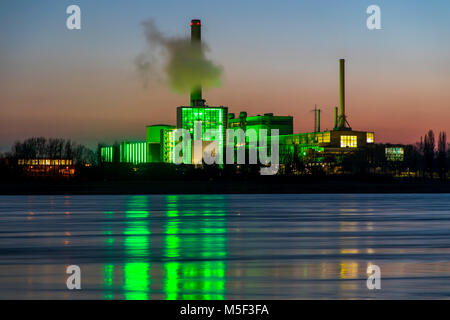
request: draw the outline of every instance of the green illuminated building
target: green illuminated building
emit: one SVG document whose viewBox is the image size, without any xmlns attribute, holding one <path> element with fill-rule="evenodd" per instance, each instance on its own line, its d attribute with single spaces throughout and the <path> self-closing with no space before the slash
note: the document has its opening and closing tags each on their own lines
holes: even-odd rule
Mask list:
<svg viewBox="0 0 450 320">
<path fill-rule="evenodd" d="M 193 148 L 194 140 L 202 140 L 202 154 L 211 141 L 218 141 L 218 153 L 219 159 L 223 159 L 224 153 L 224 143 L 226 140 L 226 134 L 228 114 L 228 108 L 223 106 L 217 107 L 206 106 L 203 99 L 202 102 L 195 106 L 181 106 L 177 108 L 177 129 L 183 129 L 190 133 L 192 139 L 191 143 L 187 146 L 185 153 L 182 157 L 185 159 L 184 163 L 197 163 L 201 161 L 200 159 L 195 159 Z M 197 136 L 195 128 L 196 121 L 201 123 L 201 136 Z M 208 130 L 212 130 L 214 135 L 208 135 L 206 134 Z"/>
<path fill-rule="evenodd" d="M 174 128 L 166 128 L 161 131 L 161 147 L 160 149 L 161 153 L 161 157 L 160 155 L 161 162 L 168 163 L 175 163 L 175 135 L 176 129 Z"/>
<path fill-rule="evenodd" d="M 164 136 L 168 131 L 172 131 L 175 127 L 171 125 L 159 124 L 155 125 L 151 125 L 146 127 L 146 139 L 148 151 L 147 162 L 152 163 L 166 162 L 164 159 L 165 146 L 167 150 L 167 148 L 164 144 Z"/>
<path fill-rule="evenodd" d="M 120 144 L 120 162 L 125 163 L 131 163 L 136 164 L 147 163 L 148 156 L 147 147 L 147 143 L 142 141 L 132 142 L 125 141 Z"/>
<path fill-rule="evenodd" d="M 330 130 L 332 131 L 315 132 L 295 134 L 279 136 L 280 156 L 280 162 L 286 164 L 292 161 L 295 157 L 302 158 L 315 154 L 316 161 L 321 162 L 325 156 L 333 156 L 347 154 L 351 153 L 359 149 L 364 148 L 374 143 L 374 133 L 370 132 L 349 130 Z"/>
<path fill-rule="evenodd" d="M 235 118 L 235 114 L 231 113 L 228 115 L 228 127 L 232 129 L 242 129 L 245 131 L 251 129 L 256 130 L 259 138 L 259 129 L 266 129 L 269 135 L 271 129 L 278 129 L 280 135 L 287 135 L 293 133 L 293 116 L 274 116 L 273 113 L 267 113 L 263 115 L 251 116 L 247 116 L 247 112 L 240 112 L 239 117 Z"/>
<path fill-rule="evenodd" d="M 114 161 L 114 157 L 116 152 L 114 146 L 102 146 L 99 148 L 100 158 L 100 162 L 109 163 L 115 162 Z"/>
<path fill-rule="evenodd" d="M 332 130 L 320 131 L 320 109 L 314 109 L 315 115 L 314 132 L 300 133 L 293 134 L 293 116 L 277 116 L 272 113 L 266 113 L 262 115 L 248 116 L 246 112 L 241 112 L 237 118 L 233 113 L 228 114 L 228 108 L 223 106 L 207 106 L 202 96 L 202 84 L 200 79 L 191 87 L 190 106 L 177 106 L 176 117 L 176 126 L 163 124 L 159 124 L 147 126 L 145 141 L 130 142 L 126 141 L 116 146 L 102 146 L 99 150 L 100 163 L 110 163 L 114 162 L 129 163 L 136 165 L 146 163 L 175 163 L 177 158 L 182 155 L 182 164 L 202 165 L 206 151 L 213 158 L 218 158 L 220 165 L 225 159 L 227 136 L 227 129 L 232 129 L 234 133 L 241 129 L 246 135 L 245 142 L 233 141 L 235 152 L 244 146 L 246 152 L 252 151 L 256 148 L 258 158 L 271 152 L 275 137 L 271 135 L 273 129 L 278 130 L 279 150 L 279 160 L 281 164 L 289 164 L 301 159 L 320 163 L 330 158 L 353 153 L 374 144 L 374 132 L 352 130 L 345 112 L 345 59 L 339 59 L 339 106 L 334 109 L 334 126 Z M 201 20 L 191 20 L 191 43 L 195 51 L 201 49 Z M 401 154 L 399 150 L 386 149 L 386 158 L 394 160 L 400 158 Z M 267 136 L 267 146 L 261 147 L 261 143 L 263 139 L 260 135 L 260 130 L 266 130 Z M 190 134 L 190 138 L 182 136 L 183 130 Z M 176 147 L 183 143 L 183 150 L 179 152 Z M 248 141 L 254 133 L 256 141 Z M 193 147 L 201 145 L 201 151 Z M 214 148 L 216 141 L 218 148 Z"/>
</svg>

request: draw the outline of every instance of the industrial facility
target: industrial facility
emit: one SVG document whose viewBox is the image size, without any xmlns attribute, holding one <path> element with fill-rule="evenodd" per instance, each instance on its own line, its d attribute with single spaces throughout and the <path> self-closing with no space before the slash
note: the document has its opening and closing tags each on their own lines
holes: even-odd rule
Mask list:
<svg viewBox="0 0 450 320">
<path fill-rule="evenodd" d="M 350 154 L 374 144 L 374 131 L 354 131 L 348 121 L 345 105 L 345 59 L 339 59 L 339 107 L 334 107 L 334 129 L 321 132 L 320 123 L 320 109 L 315 109 L 314 132 L 293 133 L 293 117 L 270 114 L 248 116 L 246 111 L 240 112 L 238 116 L 230 112 L 227 106 L 209 106 L 203 98 L 201 82 L 191 89 L 190 105 L 176 107 L 176 125 L 165 124 L 147 125 L 145 141 L 124 141 L 119 144 L 99 147 L 100 163 L 130 163 L 136 165 L 144 163 L 175 163 L 175 146 L 181 141 L 175 138 L 178 129 L 184 129 L 194 137 L 182 154 L 183 164 L 201 165 L 201 159 L 197 159 L 193 151 L 194 140 L 201 140 L 202 152 L 213 142 L 218 143 L 219 157 L 223 157 L 226 152 L 227 129 L 242 129 L 243 131 L 265 129 L 269 132 L 269 142 L 276 137 L 270 136 L 271 129 L 278 129 L 279 151 L 279 160 L 282 167 L 298 161 L 323 165 L 342 156 Z M 201 20 L 191 20 L 191 45 L 198 45 L 201 41 Z M 201 122 L 201 136 L 199 137 L 195 127 L 196 122 Z M 217 134 L 211 136 L 206 134 L 208 129 L 215 129 Z M 247 139 L 245 145 L 246 149 L 252 148 Z"/>
</svg>

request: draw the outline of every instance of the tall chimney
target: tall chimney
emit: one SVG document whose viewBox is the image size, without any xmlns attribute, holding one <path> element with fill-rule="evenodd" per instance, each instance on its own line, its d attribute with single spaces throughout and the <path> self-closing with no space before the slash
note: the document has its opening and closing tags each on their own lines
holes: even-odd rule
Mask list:
<svg viewBox="0 0 450 320">
<path fill-rule="evenodd" d="M 320 132 L 320 114 L 321 110 L 319 109 L 317 109 L 317 132 Z"/>
<path fill-rule="evenodd" d="M 334 129 L 336 130 L 338 127 L 338 109 L 337 105 L 334 109 Z"/>
<path fill-rule="evenodd" d="M 197 19 L 193 19 L 195 20 L 191 20 L 191 45 L 193 46 L 193 50 L 198 50 L 197 54 L 201 54 L 201 21 Z M 205 104 L 202 98 L 202 88 L 200 83 L 191 88 L 190 101 L 190 106 L 197 106 Z"/>
<path fill-rule="evenodd" d="M 340 128 L 344 128 L 346 124 L 345 113 L 345 61 L 344 59 L 340 59 L 339 70 L 339 91 L 340 95 L 339 106 L 339 122 L 338 127 Z"/>
</svg>

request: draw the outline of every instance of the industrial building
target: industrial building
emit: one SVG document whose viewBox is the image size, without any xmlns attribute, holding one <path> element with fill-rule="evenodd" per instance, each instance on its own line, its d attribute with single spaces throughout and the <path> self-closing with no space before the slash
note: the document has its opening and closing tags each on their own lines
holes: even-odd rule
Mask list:
<svg viewBox="0 0 450 320">
<path fill-rule="evenodd" d="M 228 108 L 223 106 L 215 107 L 206 106 L 204 100 L 193 100 L 193 106 L 181 106 L 177 108 L 177 128 L 186 130 L 191 135 L 192 139 L 188 144 L 184 155 L 183 156 L 183 163 L 190 164 L 201 164 L 201 159 L 206 149 L 213 141 L 217 141 L 218 147 L 219 157 L 223 157 L 224 151 L 224 144 L 226 136 Z M 201 153 L 196 155 L 193 151 L 194 150 L 193 146 L 196 140 L 201 140 L 202 146 Z M 197 136 L 199 132 L 195 128 L 195 122 L 201 122 L 201 136 Z M 215 130 L 216 134 L 211 136 L 207 134 L 207 130 Z"/>
<path fill-rule="evenodd" d="M 38 177 L 47 176 L 70 177 L 74 176 L 75 172 L 75 167 L 72 159 L 60 159 L 34 158 L 32 159 L 18 159 L 17 163 L 21 169 L 22 168 L 24 174 L 29 176 Z"/>
<path fill-rule="evenodd" d="M 299 133 L 293 133 L 293 116 L 281 116 L 268 113 L 262 115 L 248 116 L 246 112 L 240 112 L 238 117 L 233 113 L 228 113 L 228 107 L 222 106 L 208 106 L 202 96 L 202 88 L 200 83 L 194 86 L 191 91 L 189 106 L 180 106 L 176 108 L 176 125 L 162 124 L 147 126 L 145 141 L 123 142 L 116 146 L 101 146 L 99 154 L 101 163 L 116 162 L 137 164 L 146 163 L 175 163 L 175 147 L 182 139 L 175 139 L 177 130 L 183 129 L 189 132 L 193 138 L 187 142 L 187 147 L 182 155 L 184 164 L 202 164 L 201 159 L 206 149 L 213 142 L 218 142 L 219 158 L 225 155 L 226 129 L 241 129 L 245 132 L 250 129 L 258 131 L 265 128 L 270 136 L 271 129 L 277 129 L 280 135 L 269 137 L 269 143 L 274 138 L 279 138 L 280 163 L 285 165 L 291 162 L 315 154 L 314 161 L 322 161 L 326 157 L 348 154 L 360 149 L 373 145 L 375 141 L 374 132 L 368 131 L 357 131 L 352 129 L 347 118 L 345 107 L 345 59 L 339 59 L 339 107 L 334 107 L 334 129 L 325 131 L 320 131 L 320 110 L 315 110 L 315 124 L 313 132 Z M 201 40 L 201 20 L 191 20 L 191 43 L 196 46 Z M 193 151 L 194 141 L 201 140 L 202 152 L 196 155 Z M 201 137 L 195 129 L 196 122 L 201 122 Z M 216 130 L 215 136 L 206 135 L 208 129 Z M 247 139 L 245 148 L 249 148 L 249 143 Z"/>
<path fill-rule="evenodd" d="M 235 118 L 235 114 L 231 113 L 228 115 L 228 127 L 232 129 L 241 129 L 245 131 L 251 129 L 256 130 L 254 131 L 259 132 L 259 129 L 265 129 L 270 133 L 270 129 L 278 129 L 280 135 L 288 135 L 293 133 L 293 116 L 274 116 L 273 113 L 267 113 L 263 115 L 247 116 L 247 112 L 240 112 L 239 117 Z"/>
</svg>

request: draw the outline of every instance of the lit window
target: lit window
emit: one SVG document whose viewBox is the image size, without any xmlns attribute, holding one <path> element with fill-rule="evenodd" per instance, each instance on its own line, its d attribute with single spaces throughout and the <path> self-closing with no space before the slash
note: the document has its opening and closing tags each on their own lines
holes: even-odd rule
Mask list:
<svg viewBox="0 0 450 320">
<path fill-rule="evenodd" d="M 367 133 L 367 143 L 374 143 L 374 133 L 368 132 Z"/>
<path fill-rule="evenodd" d="M 386 160 L 391 161 L 404 161 L 404 148 L 400 147 L 387 147 L 389 148 L 385 148 L 385 150 Z"/>
<path fill-rule="evenodd" d="M 340 138 L 340 144 L 341 148 L 347 148 L 345 147 L 356 148 L 357 146 L 357 136 L 352 136 L 342 135 Z"/>
<path fill-rule="evenodd" d="M 330 132 L 325 132 L 317 135 L 318 141 L 316 142 L 321 143 L 329 143 L 330 141 Z"/>
</svg>

